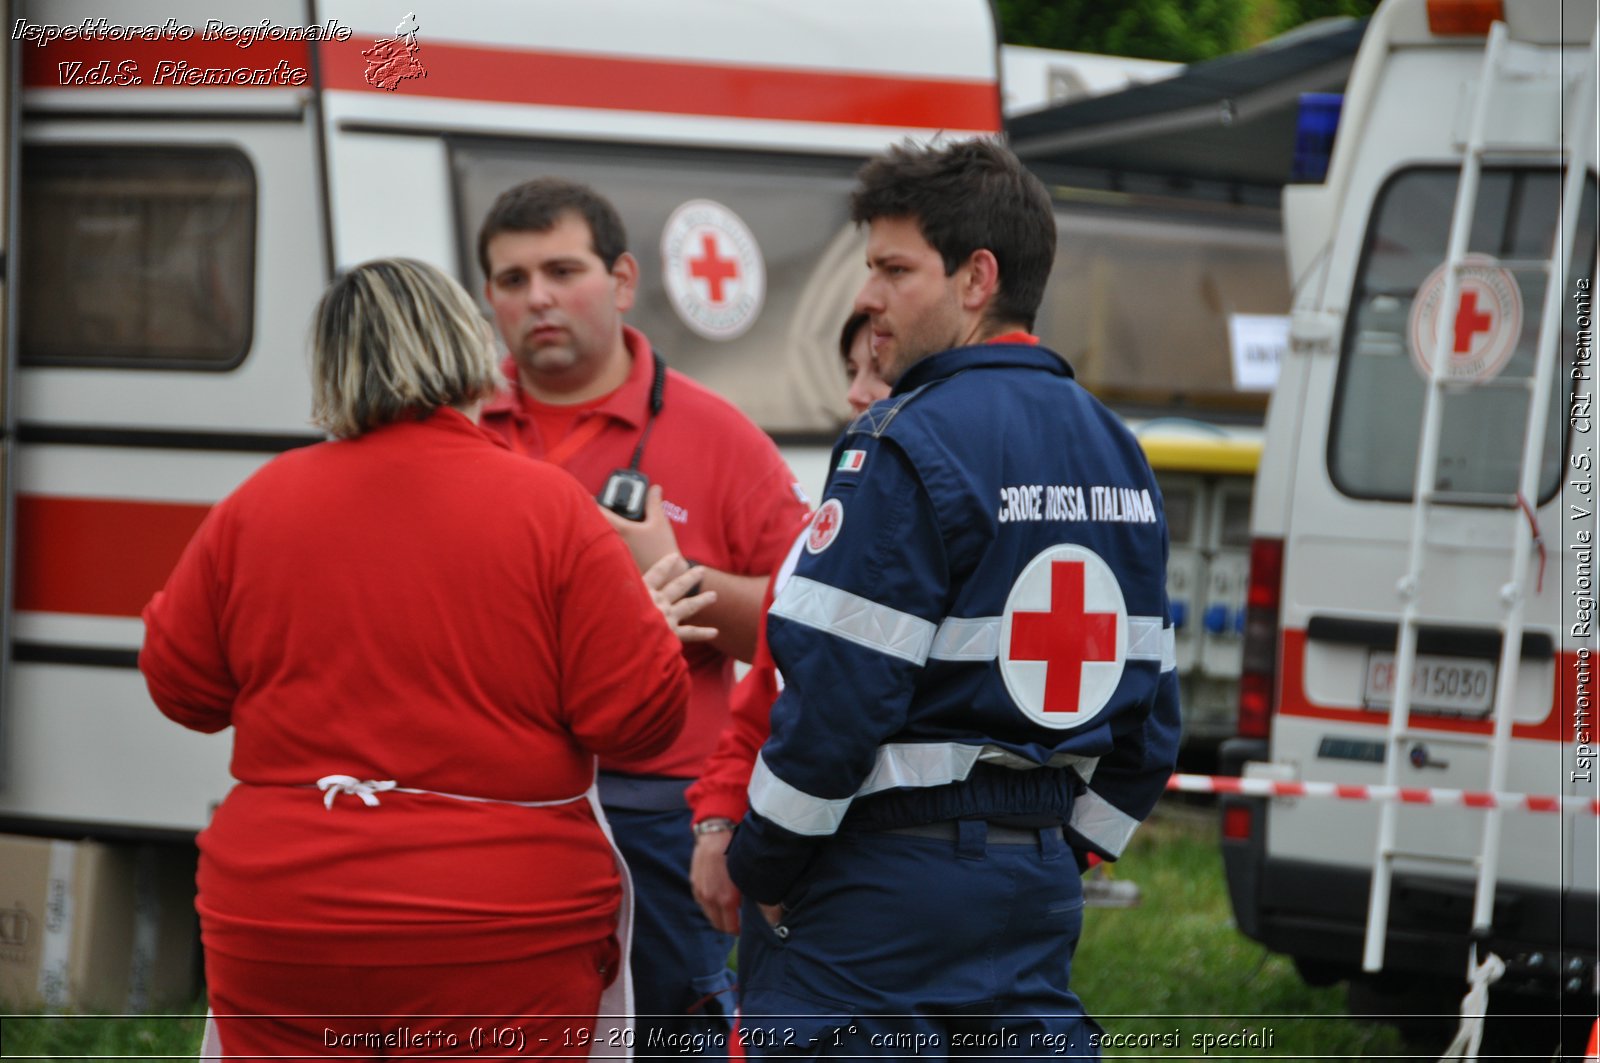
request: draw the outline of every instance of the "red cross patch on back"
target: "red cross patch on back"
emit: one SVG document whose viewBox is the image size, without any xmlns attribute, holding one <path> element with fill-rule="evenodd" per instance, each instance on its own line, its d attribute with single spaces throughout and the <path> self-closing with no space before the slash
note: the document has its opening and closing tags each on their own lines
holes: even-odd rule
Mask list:
<svg viewBox="0 0 1600 1063">
<path fill-rule="evenodd" d="M 1120 585 L 1107 563 L 1086 547 L 1064 544 L 1047 548 L 1032 559 L 1015 582 L 1006 601 L 1000 636 L 999 668 L 1009 694 L 1026 716 L 1053 729 L 1075 728 L 1091 720 L 1104 709 L 1121 680 L 1128 650 L 1128 616 Z"/>
</svg>

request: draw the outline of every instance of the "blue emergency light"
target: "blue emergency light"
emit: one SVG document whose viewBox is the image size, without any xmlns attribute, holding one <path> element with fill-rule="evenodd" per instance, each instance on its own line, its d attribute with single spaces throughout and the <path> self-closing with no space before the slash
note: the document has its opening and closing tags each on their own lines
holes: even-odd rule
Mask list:
<svg viewBox="0 0 1600 1063">
<path fill-rule="evenodd" d="M 1343 94 L 1334 93 L 1303 93 L 1300 98 L 1292 167 L 1290 181 L 1296 183 L 1320 183 L 1325 180 L 1342 109 Z"/>
</svg>

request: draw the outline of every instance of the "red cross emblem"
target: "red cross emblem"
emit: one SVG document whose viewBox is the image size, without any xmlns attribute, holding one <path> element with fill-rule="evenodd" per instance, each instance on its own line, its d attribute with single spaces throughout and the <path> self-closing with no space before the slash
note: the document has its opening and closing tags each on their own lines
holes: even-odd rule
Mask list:
<svg viewBox="0 0 1600 1063">
<path fill-rule="evenodd" d="M 715 237 L 710 232 L 701 233 L 701 252 L 699 257 L 688 258 L 689 270 L 692 277 L 706 281 L 708 288 L 708 297 L 711 302 L 719 304 L 725 302 L 724 282 L 739 279 L 738 260 L 720 256 Z"/>
<path fill-rule="evenodd" d="M 1107 704 L 1121 677 L 1126 654 L 1126 608 L 1115 575 L 1101 557 L 1084 547 L 1064 544 L 1049 548 L 1031 560 L 1014 585 L 1005 606 L 1000 661 L 1003 680 L 1017 705 L 1031 718 L 1054 728 L 1075 727 L 1096 715 Z"/>
<path fill-rule="evenodd" d="M 814 517 L 807 535 L 806 546 L 807 551 L 813 554 L 818 554 L 827 548 L 837 537 L 843 523 L 843 508 L 838 499 L 827 499 L 819 509 Z"/>
<path fill-rule="evenodd" d="M 1047 671 L 1043 710 L 1048 713 L 1078 711 L 1084 662 L 1116 660 L 1117 634 L 1115 613 L 1084 611 L 1084 561 L 1055 561 L 1050 566 L 1051 599 L 1049 612 L 1017 612 L 1014 616 L 1009 653 L 1013 661 L 1046 661 Z"/>
<path fill-rule="evenodd" d="M 1455 306 L 1441 315 L 1448 282 L 1448 264 L 1441 264 L 1424 279 L 1413 300 L 1407 330 L 1412 361 L 1421 376 L 1430 377 L 1434 352 L 1442 329 L 1447 353 L 1446 379 L 1456 382 L 1488 381 L 1499 374 L 1521 343 L 1522 303 L 1520 288 L 1515 277 L 1489 256 L 1473 253 L 1464 257 L 1458 281 Z"/>
<path fill-rule="evenodd" d="M 681 321 L 699 336 L 719 342 L 734 339 L 749 330 L 760 316 L 765 296 L 766 266 L 754 234 L 736 213 L 716 201 L 697 199 L 681 203 L 670 215 L 661 231 L 662 278 L 670 305 Z"/>
<path fill-rule="evenodd" d="M 1470 352 L 1473 337 L 1476 333 L 1487 331 L 1493 326 L 1493 319 L 1488 313 L 1479 313 L 1477 309 L 1477 293 L 1469 290 L 1460 292 L 1459 304 L 1454 327 L 1454 354 L 1465 354 Z"/>
</svg>

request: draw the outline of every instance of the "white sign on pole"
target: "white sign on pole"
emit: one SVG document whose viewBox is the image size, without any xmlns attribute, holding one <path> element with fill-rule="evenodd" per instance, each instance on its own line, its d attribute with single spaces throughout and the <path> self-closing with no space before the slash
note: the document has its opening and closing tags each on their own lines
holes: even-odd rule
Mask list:
<svg viewBox="0 0 1600 1063">
<path fill-rule="evenodd" d="M 1288 348 L 1289 317 L 1285 315 L 1232 314 L 1228 317 L 1234 388 L 1240 391 L 1271 391 L 1277 383 L 1281 361 Z"/>
</svg>

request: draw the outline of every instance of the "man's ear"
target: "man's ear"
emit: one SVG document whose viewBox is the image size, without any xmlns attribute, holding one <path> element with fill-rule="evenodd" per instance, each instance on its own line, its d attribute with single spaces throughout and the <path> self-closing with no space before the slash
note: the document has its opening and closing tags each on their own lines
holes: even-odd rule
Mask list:
<svg viewBox="0 0 1600 1063">
<path fill-rule="evenodd" d="M 960 299 L 963 310 L 981 314 L 989 308 L 1000 290 L 1000 274 L 998 262 L 994 254 L 986 248 L 980 248 L 972 253 L 961 269 Z"/>
<path fill-rule="evenodd" d="M 628 252 L 624 251 L 618 257 L 612 267 L 611 272 L 617 283 L 616 300 L 616 307 L 619 312 L 625 313 L 632 309 L 636 296 L 639 278 L 639 266 L 637 260 Z"/>
</svg>

